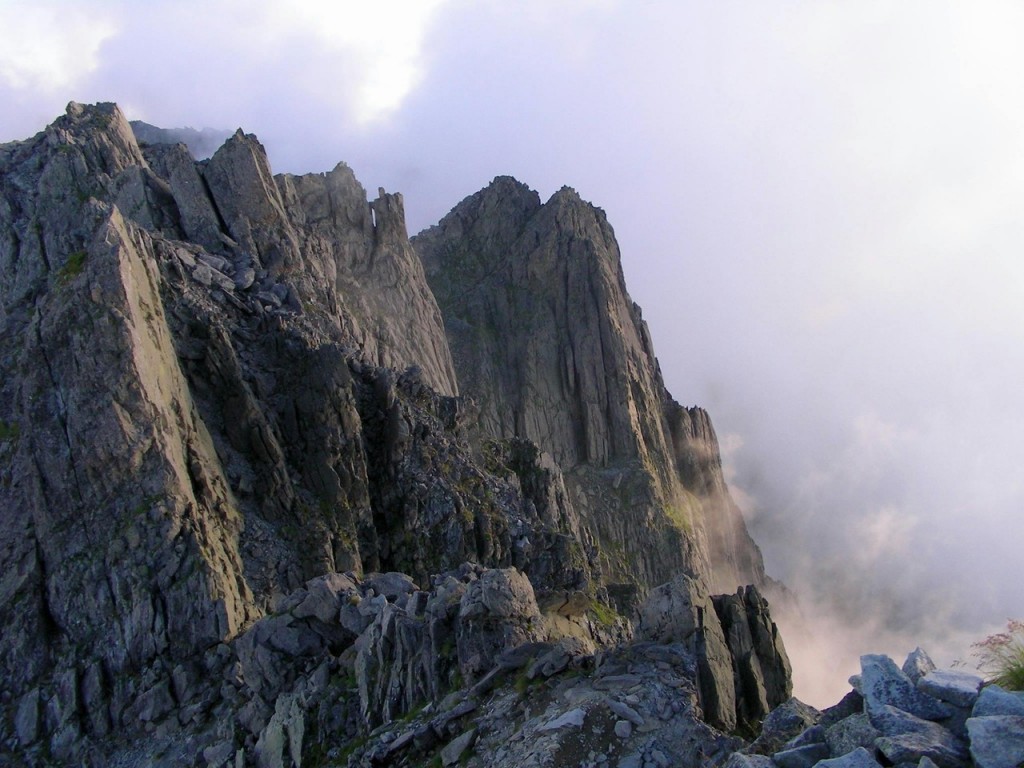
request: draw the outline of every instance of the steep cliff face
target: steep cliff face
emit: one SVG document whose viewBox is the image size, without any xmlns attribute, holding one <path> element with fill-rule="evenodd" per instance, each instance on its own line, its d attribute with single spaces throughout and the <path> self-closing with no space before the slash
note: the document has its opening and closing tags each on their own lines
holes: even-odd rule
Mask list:
<svg viewBox="0 0 1024 768">
<path fill-rule="evenodd" d="M 614 237 L 602 214 L 565 189 L 546 205 L 520 183 L 499 179 L 410 246 L 400 195 L 381 192 L 372 204 L 346 165 L 325 174 L 275 177 L 256 137 L 237 132 L 208 161 L 196 162 L 183 145 L 139 144 L 117 106 L 71 104 L 63 117 L 29 141 L 0 145 L 0 619 L 8 629 L 0 637 L 0 745 L 27 760 L 106 762 L 112 749 L 150 739 L 142 765 L 171 743 L 191 753 L 167 753 L 165 762 L 288 764 L 317 749 L 335 748 L 467 683 L 478 696 L 496 681 L 495 658 L 527 647 L 550 671 L 632 635 L 632 613 L 648 590 L 684 570 L 706 602 L 709 584 L 764 583 L 763 569 L 722 478 L 715 435 L 704 411 L 676 406 L 663 388 L 646 326 L 625 291 Z M 715 690 L 733 687 L 731 646 L 723 651 Z"/>
<path fill-rule="evenodd" d="M 565 473 L 572 497 L 601 547 L 609 578 L 646 589 L 668 579 L 679 569 L 728 591 L 743 583 L 765 583 L 761 557 L 730 497 L 722 475 L 716 436 L 705 412 L 676 405 L 664 387 L 647 326 L 625 289 L 617 243 L 603 212 L 584 201 L 572 190 L 564 187 L 543 206 L 535 192 L 506 176 L 459 204 L 439 224 L 413 239 L 445 319 L 462 392 L 475 404 L 473 427 L 478 438 L 525 437 L 553 456 Z"/>
</svg>

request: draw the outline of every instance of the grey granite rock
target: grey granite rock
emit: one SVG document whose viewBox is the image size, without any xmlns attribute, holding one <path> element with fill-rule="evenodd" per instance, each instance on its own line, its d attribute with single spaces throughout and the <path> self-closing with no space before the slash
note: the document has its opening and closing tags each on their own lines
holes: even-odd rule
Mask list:
<svg viewBox="0 0 1024 768">
<path fill-rule="evenodd" d="M 996 685 L 990 685 L 982 688 L 972 710 L 973 717 L 980 717 L 996 715 L 1024 716 L 1024 692 L 1015 692 L 1007 691 Z"/>
<path fill-rule="evenodd" d="M 792 694 L 791 667 L 777 627 L 771 619 L 767 603 L 753 585 L 739 588 L 735 594 L 714 596 L 713 604 L 721 624 L 732 659 L 738 722 L 749 724 L 760 723 L 771 710 L 786 701 Z"/>
<path fill-rule="evenodd" d="M 881 735 L 878 729 L 872 725 L 867 714 L 859 713 L 848 717 L 832 725 L 826 730 L 825 739 L 830 751 L 833 756 L 840 756 L 861 747 L 871 750 L 877 738 Z"/>
<path fill-rule="evenodd" d="M 819 744 L 826 743 L 826 733 L 827 729 L 820 723 L 811 726 L 795 737 L 786 742 L 783 749 L 790 749 L 811 744 Z"/>
<path fill-rule="evenodd" d="M 974 704 L 978 697 L 983 681 L 980 676 L 958 670 L 937 670 L 929 672 L 917 681 L 917 686 L 919 690 L 942 701 L 952 704 L 958 707 L 970 709 Z"/>
<path fill-rule="evenodd" d="M 737 752 L 729 756 L 728 760 L 724 763 L 724 768 L 772 768 L 776 765 L 772 759 L 766 755 L 754 754 L 745 754 Z"/>
<path fill-rule="evenodd" d="M 781 750 L 783 746 L 810 727 L 814 726 L 822 713 L 795 698 L 791 698 L 770 712 L 763 722 L 761 732 L 749 747 L 749 752 L 769 755 Z"/>
<path fill-rule="evenodd" d="M 845 755 L 821 761 L 817 764 L 818 768 L 880 768 L 880 764 L 874 759 L 869 751 L 861 747 Z"/>
<path fill-rule="evenodd" d="M 475 728 L 467 731 L 458 736 L 442 749 L 440 753 L 443 766 L 449 766 L 458 763 L 463 754 L 473 746 L 477 736 L 477 732 Z"/>
<path fill-rule="evenodd" d="M 934 720 L 938 720 L 948 717 L 952 714 L 952 709 L 933 697 L 918 691 L 912 682 L 895 664 L 887 655 L 863 655 L 861 659 L 861 693 L 864 697 L 866 710 L 871 716 L 889 706 L 895 707 L 918 717 Z"/>
<path fill-rule="evenodd" d="M 936 668 L 935 664 L 926 651 L 918 647 L 908 655 L 901 668 L 904 674 L 910 679 L 913 684 L 917 685 L 920 679 Z"/>
<path fill-rule="evenodd" d="M 15 733 L 20 743 L 27 746 L 36 740 L 39 732 L 40 704 L 40 695 L 38 689 L 33 689 L 22 697 L 18 705 L 14 719 Z"/>
<path fill-rule="evenodd" d="M 951 732 L 938 724 L 915 716 L 889 705 L 884 705 L 870 713 L 871 724 L 882 734 L 875 742 L 877 747 L 892 763 L 916 762 L 926 755 L 942 768 L 959 768 L 968 758 L 967 746 Z"/>
<path fill-rule="evenodd" d="M 575 708 L 553 719 L 541 726 L 540 730 L 547 731 L 568 727 L 579 728 L 583 726 L 586 713 L 582 708 Z"/>
<path fill-rule="evenodd" d="M 800 746 L 774 753 L 772 759 L 779 768 L 811 768 L 821 761 L 830 758 L 830 753 L 828 748 L 825 744 L 819 743 Z"/>
<path fill-rule="evenodd" d="M 712 601 L 698 582 L 682 574 L 672 581 L 653 590 L 641 609 L 638 633 L 640 637 L 661 642 L 682 642 L 698 657 L 700 676 L 701 705 L 708 721 L 727 731 L 736 725 L 736 694 L 732 658 Z"/>
<path fill-rule="evenodd" d="M 971 717 L 967 722 L 967 728 L 970 738 L 970 754 L 976 768 L 1015 768 L 1024 762 L 1024 717 L 1017 715 Z"/>
</svg>

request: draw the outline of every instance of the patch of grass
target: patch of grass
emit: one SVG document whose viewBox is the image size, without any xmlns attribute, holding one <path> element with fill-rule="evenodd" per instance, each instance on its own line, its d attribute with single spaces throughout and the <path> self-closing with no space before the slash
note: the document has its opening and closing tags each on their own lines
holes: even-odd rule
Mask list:
<svg viewBox="0 0 1024 768">
<path fill-rule="evenodd" d="M 516 676 L 513 687 L 517 694 L 522 695 L 528 690 L 531 682 L 525 669 Z"/>
<path fill-rule="evenodd" d="M 994 683 L 1007 690 L 1024 691 L 1024 621 L 1016 620 L 1008 620 L 1006 632 L 991 635 L 984 640 L 973 644 L 974 654 L 979 660 L 978 669 L 991 675 L 989 682 Z"/>
<path fill-rule="evenodd" d="M 64 284 L 80 274 L 83 270 L 87 255 L 86 251 L 77 251 L 70 254 L 65 263 L 57 273 L 57 279 L 59 284 Z"/>
<path fill-rule="evenodd" d="M 407 723 L 419 716 L 422 712 L 426 705 L 426 702 L 421 702 L 412 709 L 401 716 L 398 720 L 398 722 Z"/>
<path fill-rule="evenodd" d="M 526 668 L 523 668 L 517 675 L 513 683 L 513 687 L 517 694 L 522 697 L 532 688 L 536 688 L 540 686 L 545 682 L 545 678 L 541 675 L 537 675 L 534 679 L 530 679 Z"/>
<path fill-rule="evenodd" d="M 334 761 L 334 765 L 343 765 L 347 764 L 348 758 L 353 755 L 356 751 L 361 749 L 366 745 L 367 739 L 363 736 L 352 740 L 341 749 Z"/>
<path fill-rule="evenodd" d="M 158 494 L 151 494 L 146 496 L 133 508 L 132 513 L 133 517 L 137 517 L 147 513 L 156 503 L 160 501 L 162 497 Z"/>
<path fill-rule="evenodd" d="M 0 442 L 17 442 L 20 437 L 20 425 L 16 422 L 7 422 L 0 420 Z"/>
<path fill-rule="evenodd" d="M 665 507 L 664 511 L 667 517 L 681 530 L 688 536 L 692 536 L 694 531 L 691 517 L 689 507 L 681 504 L 673 503 Z"/>
<path fill-rule="evenodd" d="M 613 609 L 595 600 L 587 611 L 597 622 L 606 627 L 611 627 L 615 625 L 620 617 Z"/>
</svg>

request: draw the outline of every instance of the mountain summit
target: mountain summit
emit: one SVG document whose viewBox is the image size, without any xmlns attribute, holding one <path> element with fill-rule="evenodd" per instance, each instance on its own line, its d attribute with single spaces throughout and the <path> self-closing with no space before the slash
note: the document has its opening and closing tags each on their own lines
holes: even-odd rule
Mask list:
<svg viewBox="0 0 1024 768">
<path fill-rule="evenodd" d="M 642 314 L 626 293 L 615 236 L 603 213 L 565 187 L 546 203 L 516 180 L 501 177 L 409 242 L 401 195 L 381 190 L 373 202 L 344 163 L 325 174 L 274 176 L 261 142 L 240 130 L 203 162 L 153 130 L 142 145 L 116 104 L 72 105 L 37 137 L 0 146 L 0 597 L 1 750 L 27 764 L 160 765 L 399 765 L 467 759 L 494 766 L 520 760 L 481 730 L 490 721 L 502 739 L 573 752 L 582 722 L 615 739 L 601 748 L 625 760 L 658 734 L 670 756 L 695 765 L 740 743 L 724 732 L 755 723 L 790 694 L 789 662 L 761 592 L 770 583 L 724 480 L 715 434 L 706 411 L 681 407 L 666 391 Z M 577 705 L 540 722 L 531 710 L 558 689 Z"/>
</svg>

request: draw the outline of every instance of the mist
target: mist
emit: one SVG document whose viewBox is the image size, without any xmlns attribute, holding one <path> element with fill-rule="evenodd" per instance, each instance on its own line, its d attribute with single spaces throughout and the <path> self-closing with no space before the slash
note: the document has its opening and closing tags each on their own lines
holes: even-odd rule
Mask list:
<svg viewBox="0 0 1024 768">
<path fill-rule="evenodd" d="M 732 485 L 772 575 L 786 583 L 800 599 L 800 616 L 779 616 L 795 669 L 796 695 L 820 707 L 842 696 L 861 653 L 888 652 L 898 659 L 920 644 L 942 663 L 969 659 L 969 645 L 1024 611 L 1021 510 L 1024 506 L 1024 258 L 1024 93 L 1018 85 L 1024 66 L 1024 9 L 1011 2 L 951 3 L 566 2 L 481 3 L 459 2 L 310 3 L 287 15 L 274 2 L 213 3 L 10 3 L 0 7 L 0 141 L 26 138 L 62 112 L 67 101 L 117 101 L 128 115 L 165 128 L 199 125 L 258 134 L 276 172 L 324 171 L 345 160 L 367 188 L 403 192 L 411 233 L 427 226 L 500 173 L 514 175 L 547 197 L 566 183 L 606 211 L 619 239 L 627 283 L 650 326 L 666 383 L 678 401 L 708 407 L 722 443 Z"/>
</svg>

